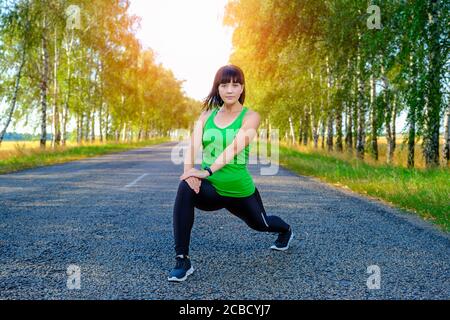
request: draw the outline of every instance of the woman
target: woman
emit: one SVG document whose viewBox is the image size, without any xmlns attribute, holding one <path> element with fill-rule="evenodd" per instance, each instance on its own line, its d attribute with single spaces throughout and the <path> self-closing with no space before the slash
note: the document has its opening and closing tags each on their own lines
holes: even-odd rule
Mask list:
<svg viewBox="0 0 450 320">
<path fill-rule="evenodd" d="M 211 92 L 204 101 L 205 110 L 200 116 L 196 124 L 191 137 L 190 145 L 187 149 L 184 166 L 184 173 L 181 175 L 173 212 L 173 222 L 176 258 L 176 265 L 168 277 L 168 281 L 183 281 L 194 271 L 188 255 L 191 231 L 194 219 L 194 208 L 206 211 L 214 211 L 224 208 L 244 221 L 250 228 L 261 231 L 278 233 L 278 237 L 271 249 L 283 251 L 288 249 L 294 235 L 290 226 L 279 217 L 266 215 L 260 195 L 247 168 L 249 145 L 255 135 L 260 123 L 260 118 L 258 113 L 249 109 L 243 105 L 245 98 L 245 85 L 244 74 L 238 66 L 228 65 L 219 69 L 216 74 Z M 195 156 L 200 146 L 202 142 L 203 149 L 201 170 L 195 169 L 194 164 Z"/>
</svg>

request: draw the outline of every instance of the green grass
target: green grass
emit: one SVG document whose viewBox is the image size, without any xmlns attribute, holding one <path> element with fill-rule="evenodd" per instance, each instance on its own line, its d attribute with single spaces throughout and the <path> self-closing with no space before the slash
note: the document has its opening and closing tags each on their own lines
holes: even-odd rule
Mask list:
<svg viewBox="0 0 450 320">
<path fill-rule="evenodd" d="M 395 206 L 415 212 L 425 220 L 429 220 L 438 225 L 443 231 L 450 232 L 450 168 L 424 169 L 412 169 L 383 165 L 371 165 L 357 159 L 351 159 L 345 160 L 315 152 L 304 153 L 285 146 L 279 146 L 279 164 L 299 174 L 316 177 L 323 181 L 333 184 L 340 187 L 348 188 L 356 192 L 383 200 Z"/>
<path fill-rule="evenodd" d="M 44 166 L 72 161 L 100 155 L 124 151 L 165 142 L 170 141 L 170 138 L 157 138 L 139 142 L 119 143 L 111 143 L 77 146 L 61 147 L 54 149 L 48 147 L 46 150 L 32 149 L 17 150 L 15 155 L 4 159 L 0 160 L 0 174 L 3 174 L 36 167 Z"/>
</svg>

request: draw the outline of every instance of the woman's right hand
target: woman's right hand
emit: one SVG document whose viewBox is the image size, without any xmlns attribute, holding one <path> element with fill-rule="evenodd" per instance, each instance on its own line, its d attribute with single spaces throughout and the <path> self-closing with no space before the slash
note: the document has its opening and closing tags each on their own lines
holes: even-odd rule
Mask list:
<svg viewBox="0 0 450 320">
<path fill-rule="evenodd" d="M 195 177 L 189 177 L 186 179 L 185 180 L 191 188 L 192 189 L 198 194 L 200 190 L 201 181 L 202 179 Z"/>
</svg>

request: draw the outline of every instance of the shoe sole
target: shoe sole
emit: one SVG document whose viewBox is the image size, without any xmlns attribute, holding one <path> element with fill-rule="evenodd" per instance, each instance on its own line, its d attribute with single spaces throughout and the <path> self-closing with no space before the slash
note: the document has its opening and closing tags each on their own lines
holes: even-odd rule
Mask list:
<svg viewBox="0 0 450 320">
<path fill-rule="evenodd" d="M 271 246 L 270 249 L 280 251 L 284 251 L 288 250 L 288 249 L 290 245 L 290 243 L 294 237 L 294 233 L 292 233 L 287 245 L 286 246 L 286 247 L 281 248 L 277 247 L 274 245 Z"/>
<path fill-rule="evenodd" d="M 192 267 L 188 270 L 183 278 L 169 277 L 168 276 L 168 281 L 175 282 L 181 282 L 186 280 L 188 276 L 192 274 L 193 273 L 195 269 L 191 266 Z"/>
</svg>

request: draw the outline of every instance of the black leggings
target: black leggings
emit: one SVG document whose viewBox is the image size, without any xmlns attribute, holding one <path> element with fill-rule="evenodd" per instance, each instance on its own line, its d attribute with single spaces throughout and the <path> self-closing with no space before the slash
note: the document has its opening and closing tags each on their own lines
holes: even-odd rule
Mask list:
<svg viewBox="0 0 450 320">
<path fill-rule="evenodd" d="M 275 232 L 284 232 L 289 230 L 289 225 L 280 218 L 276 216 L 267 216 L 259 193 L 257 188 L 253 194 L 247 197 L 240 198 L 223 196 L 217 193 L 211 182 L 206 179 L 202 179 L 200 190 L 198 194 L 193 190 L 184 179 L 179 184 L 173 212 L 173 230 L 174 234 L 176 255 L 188 255 L 191 232 L 194 220 L 194 207 L 206 211 L 214 211 L 224 208 L 241 219 L 251 228 L 258 231 Z"/>
</svg>

